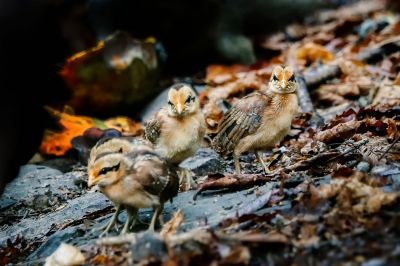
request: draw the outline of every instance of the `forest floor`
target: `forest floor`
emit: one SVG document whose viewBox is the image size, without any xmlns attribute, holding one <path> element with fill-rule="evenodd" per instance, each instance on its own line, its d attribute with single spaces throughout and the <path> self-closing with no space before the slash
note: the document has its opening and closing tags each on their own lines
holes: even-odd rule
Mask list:
<svg viewBox="0 0 400 266">
<path fill-rule="evenodd" d="M 94 229 L 105 224 L 112 214 L 113 206 L 100 192 L 87 188 L 86 167 L 68 157 L 53 158 L 40 163 L 23 166 L 18 178 L 8 185 L 0 200 L 0 265 L 11 263 L 40 265 L 64 242 L 79 249 L 64 249 L 63 256 L 71 255 L 83 263 L 93 265 L 233 265 L 398 265 L 400 261 L 400 135 L 400 14 L 387 11 L 380 1 L 369 1 L 328 12 L 321 12 L 305 24 L 290 25 L 285 31 L 265 38 L 259 45 L 271 57 L 251 66 L 228 66 L 214 65 L 207 68 L 200 97 L 208 128 L 208 137 L 212 137 L 223 114 L 229 106 L 248 93 L 263 88 L 268 81 L 274 64 L 292 65 L 298 75 L 298 93 L 301 111 L 293 122 L 289 135 L 274 150 L 264 154 L 264 158 L 271 163 L 272 174 L 266 175 L 252 153 L 241 156 L 242 175 L 234 175 L 232 158 L 222 158 L 211 149 L 207 138 L 202 148 L 182 165 L 194 172 L 198 187 L 193 190 L 179 193 L 172 203 L 166 205 L 164 219 L 167 223 L 156 233 L 142 231 L 150 221 L 151 210 L 144 209 L 139 212 L 140 223 L 134 229 L 135 233 L 120 237 L 115 230 L 108 237 L 99 239 L 99 232 Z M 124 211 L 119 218 L 122 223 L 126 216 Z"/>
</svg>

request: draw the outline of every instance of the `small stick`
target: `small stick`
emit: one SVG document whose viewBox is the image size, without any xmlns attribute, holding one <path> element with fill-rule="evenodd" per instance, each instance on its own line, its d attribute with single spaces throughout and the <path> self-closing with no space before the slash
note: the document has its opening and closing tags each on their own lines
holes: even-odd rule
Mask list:
<svg viewBox="0 0 400 266">
<path fill-rule="evenodd" d="M 386 150 L 378 159 L 378 161 L 382 159 L 383 159 L 384 156 L 393 148 L 394 144 L 396 144 L 400 138 L 400 133 L 394 140 L 391 144 Z"/>
<path fill-rule="evenodd" d="M 260 184 L 264 184 L 269 181 L 272 177 L 276 175 L 270 175 L 248 174 L 239 174 L 241 175 L 233 174 L 227 174 L 216 180 L 207 181 L 199 186 L 198 191 L 193 195 L 193 200 L 196 200 L 198 195 L 207 190 L 212 190 L 227 189 L 225 188 L 232 189 L 244 189 L 256 185 Z"/>
</svg>

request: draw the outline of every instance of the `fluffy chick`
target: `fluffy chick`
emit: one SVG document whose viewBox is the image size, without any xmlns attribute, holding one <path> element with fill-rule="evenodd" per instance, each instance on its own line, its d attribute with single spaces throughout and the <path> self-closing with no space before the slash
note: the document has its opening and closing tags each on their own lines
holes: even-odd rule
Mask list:
<svg viewBox="0 0 400 266">
<path fill-rule="evenodd" d="M 171 163 L 177 165 L 187 158 L 193 155 L 199 149 L 205 133 L 206 127 L 204 116 L 200 108 L 198 97 L 190 85 L 184 84 L 175 84 L 170 89 L 168 93 L 168 106 L 159 110 L 150 121 L 146 122 L 145 134 L 146 138 L 155 145 L 155 151 Z M 190 179 L 192 184 L 191 175 L 186 172 L 186 177 Z"/>
<path fill-rule="evenodd" d="M 248 151 L 254 151 L 257 158 L 263 166 L 266 173 L 269 173 L 269 169 L 262 159 L 262 150 L 272 148 L 284 138 L 289 131 L 293 118 L 297 112 L 298 108 L 298 101 L 296 93 L 297 84 L 292 67 L 276 66 L 273 70 L 269 84 L 266 90 L 255 92 L 239 100 L 224 116 L 219 125 L 218 132 L 212 143 L 212 147 L 219 153 L 224 155 L 228 153 L 233 152 L 236 173 L 240 175 L 240 167 L 239 158 L 242 153 Z"/>
<path fill-rule="evenodd" d="M 163 209 L 165 201 L 172 199 L 177 194 L 179 186 L 179 179 L 174 168 L 169 165 L 164 159 L 155 153 L 147 149 L 136 148 L 134 151 L 127 154 L 117 153 L 103 153 L 98 155 L 91 166 L 88 170 L 89 177 L 88 184 L 90 186 L 98 185 L 102 193 L 106 195 L 117 207 L 117 211 L 122 207 L 127 209 L 128 216 L 121 234 L 125 233 L 134 226 L 136 219 L 138 208 L 154 208 L 154 213 L 148 230 L 154 230 L 156 221 Z M 108 231 L 115 222 L 116 217 L 113 217 L 107 227 Z"/>
</svg>

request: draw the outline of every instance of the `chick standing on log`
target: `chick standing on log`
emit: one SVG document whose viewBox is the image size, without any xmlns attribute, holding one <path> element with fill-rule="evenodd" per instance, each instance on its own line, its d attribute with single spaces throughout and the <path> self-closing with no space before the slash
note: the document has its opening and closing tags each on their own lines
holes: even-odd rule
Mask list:
<svg viewBox="0 0 400 266">
<path fill-rule="evenodd" d="M 177 165 L 187 158 L 193 155 L 197 151 L 200 146 L 204 136 L 206 128 L 204 116 L 201 110 L 198 98 L 192 88 L 186 84 L 175 84 L 170 89 L 168 93 L 168 106 L 159 110 L 151 120 L 146 123 L 145 134 L 146 138 L 154 144 L 156 152 L 166 159 L 170 163 Z M 192 179 L 190 173 L 185 169 L 186 182 L 192 183 Z"/>
<path fill-rule="evenodd" d="M 154 208 L 154 213 L 148 230 L 154 230 L 155 224 L 157 219 L 162 212 L 165 202 L 177 195 L 179 186 L 179 179 L 174 169 L 165 160 L 155 153 L 145 148 L 138 148 L 128 154 L 116 153 L 103 153 L 98 155 L 88 170 L 89 177 L 88 182 L 89 187 L 91 186 L 98 185 L 100 189 L 116 206 L 117 210 L 107 226 L 105 233 L 114 225 L 120 209 L 123 206 L 127 211 L 128 217 L 121 233 L 122 235 L 135 225 L 138 208 Z"/>
<path fill-rule="evenodd" d="M 266 173 L 269 173 L 269 169 L 262 159 L 262 150 L 272 148 L 286 136 L 290 129 L 292 120 L 298 109 L 298 102 L 296 93 L 297 85 L 292 67 L 276 66 L 273 71 L 268 88 L 264 91 L 255 92 L 239 100 L 224 116 L 220 123 L 216 137 L 213 139 L 212 146 L 218 153 L 222 154 L 233 153 L 236 174 L 240 174 L 240 167 L 239 158 L 242 153 L 248 151 L 254 151 L 257 158 L 263 166 Z"/>
</svg>

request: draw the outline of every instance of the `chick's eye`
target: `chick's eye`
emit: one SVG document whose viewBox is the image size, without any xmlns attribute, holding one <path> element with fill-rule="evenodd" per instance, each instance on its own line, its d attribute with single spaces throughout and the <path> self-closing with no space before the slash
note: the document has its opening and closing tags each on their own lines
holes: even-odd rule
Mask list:
<svg viewBox="0 0 400 266">
<path fill-rule="evenodd" d="M 99 173 L 99 175 L 103 175 L 107 173 L 109 170 L 106 168 L 102 168 Z"/>
<path fill-rule="evenodd" d="M 273 80 L 275 81 L 279 81 L 278 77 L 275 75 L 273 75 Z"/>
<path fill-rule="evenodd" d="M 295 81 L 295 77 L 293 74 L 289 79 L 288 81 L 293 82 Z"/>
<path fill-rule="evenodd" d="M 168 101 L 168 104 L 171 106 L 173 106 L 173 103 L 170 101 Z"/>
<path fill-rule="evenodd" d="M 106 167 L 102 168 L 99 172 L 99 175 L 104 175 L 111 171 L 118 171 L 120 166 L 120 163 L 119 163 L 115 165 L 110 167 Z"/>
<path fill-rule="evenodd" d="M 189 102 L 194 101 L 195 98 L 191 96 L 188 96 L 185 101 L 185 103 L 191 103 Z"/>
</svg>

